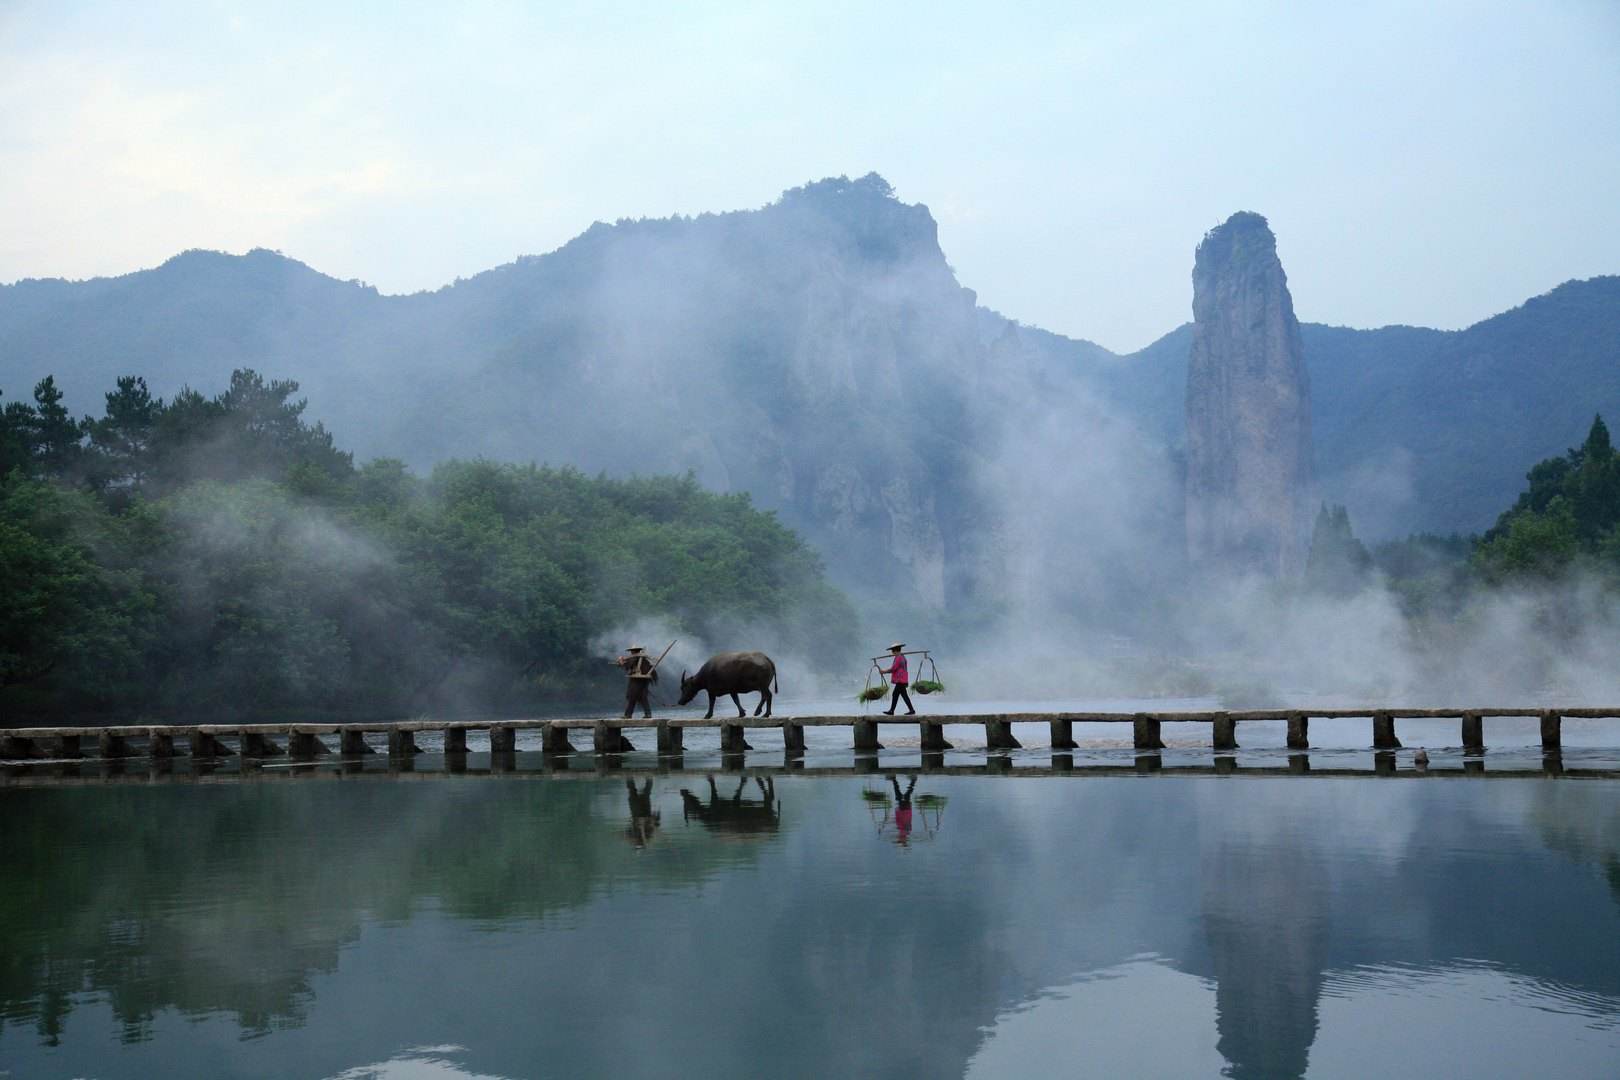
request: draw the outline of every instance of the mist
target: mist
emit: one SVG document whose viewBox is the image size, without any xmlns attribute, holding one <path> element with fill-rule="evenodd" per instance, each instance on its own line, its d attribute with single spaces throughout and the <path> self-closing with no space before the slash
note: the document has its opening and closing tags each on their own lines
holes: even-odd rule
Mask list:
<svg viewBox="0 0 1620 1080">
<path fill-rule="evenodd" d="M 1212 697 L 1236 707 L 1309 699 L 1367 702 L 1600 700 L 1617 688 L 1607 669 L 1617 622 L 1601 575 L 1578 575 L 1553 584 L 1475 589 L 1458 612 L 1417 614 L 1392 584 L 1372 575 L 1349 595 L 1320 595 L 1301 583 L 1196 572 L 1186 559 L 1181 454 L 1166 415 L 1182 334 L 1128 359 L 1021 324 L 983 307 L 946 261 L 929 208 L 902 203 L 878 175 L 806 184 L 760 210 L 596 225 L 556 252 L 512 263 L 431 293 L 389 298 L 265 251 L 241 259 L 191 252 L 146 275 L 95 284 L 94 294 L 148 312 L 140 348 L 163 344 L 146 373 L 157 393 L 221 383 L 224 364 L 246 358 L 299 381 L 327 475 L 380 456 L 427 477 L 447 459 L 484 459 L 471 473 L 445 475 L 471 499 L 496 498 L 512 545 L 460 581 L 475 592 L 486 571 L 525 598 L 487 617 L 418 631 L 406 668 L 434 691 L 421 707 L 472 710 L 562 675 L 528 668 L 523 633 L 535 633 L 603 693 L 614 683 L 608 660 L 635 639 L 651 648 L 680 639 L 664 670 L 694 669 L 713 651 L 760 649 L 776 658 L 788 700 L 852 701 L 870 657 L 898 638 L 934 651 L 951 692 L 963 700 Z M 798 533 L 844 598 L 804 592 L 785 615 L 771 583 L 806 579 L 804 559 L 731 540 L 652 548 L 614 534 L 611 558 L 583 569 L 578 522 L 543 520 L 516 479 L 485 475 L 495 462 L 536 462 L 597 476 L 658 521 L 667 501 L 650 477 L 688 476 L 695 488 L 736 498 Z M 312 643 L 337 622 L 393 648 L 415 587 L 387 544 L 366 563 L 368 525 L 321 509 L 317 484 L 303 530 L 274 532 L 281 556 L 314 574 L 339 552 L 362 558 L 349 575 L 328 567 L 333 603 L 305 621 Z M 1420 452 L 1394 444 L 1323 477 L 1324 489 L 1350 502 L 1361 535 L 1402 536 L 1426 499 Z M 439 497 L 380 495 L 371 510 L 405 531 L 388 541 L 451 559 L 462 540 L 412 523 Z M 64 380 L 73 401 L 87 401 L 132 359 L 100 351 L 115 332 L 87 336 Z M 198 443 L 178 472 L 227 480 L 255 474 L 257 448 Z M 1356 340 L 1377 369 L 1379 341 L 1428 348 L 1435 333 L 1380 334 Z M 299 666 L 295 683 L 328 686 L 338 647 L 326 661 Z M 358 470 L 364 491 L 391 484 L 388 461 Z M 47 288 L 4 293 L 45 307 Z M 1308 333 L 1310 349 L 1357 332 Z M 199 288 L 209 296 L 207 324 L 194 320 Z M 27 365 L 14 354 L 0 359 L 10 380 Z M 223 350 L 219 325 L 240 328 Z"/>
</svg>

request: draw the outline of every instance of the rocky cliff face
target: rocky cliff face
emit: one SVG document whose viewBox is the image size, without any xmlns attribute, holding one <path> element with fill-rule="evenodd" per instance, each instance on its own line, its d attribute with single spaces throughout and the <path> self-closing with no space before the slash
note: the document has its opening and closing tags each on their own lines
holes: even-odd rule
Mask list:
<svg viewBox="0 0 1620 1080">
<path fill-rule="evenodd" d="M 1242 211 L 1206 235 L 1196 251 L 1194 273 L 1194 321 L 1186 393 L 1186 509 L 1188 552 L 1193 564 L 1281 576 L 1303 571 L 1314 495 L 1313 456 L 1309 391 L 1299 327 L 1271 231 L 1262 216 Z"/>
</svg>

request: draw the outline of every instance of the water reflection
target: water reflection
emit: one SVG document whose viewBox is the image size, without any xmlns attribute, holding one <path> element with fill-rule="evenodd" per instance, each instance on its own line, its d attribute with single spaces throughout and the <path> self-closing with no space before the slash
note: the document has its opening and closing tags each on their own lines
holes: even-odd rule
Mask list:
<svg viewBox="0 0 1620 1080">
<path fill-rule="evenodd" d="M 697 792 L 647 777 L 567 772 L 548 778 L 413 775 L 393 784 L 363 774 L 295 785 L 270 779 L 0 790 L 0 1060 L 19 1075 L 165 1076 L 182 1060 L 198 1075 L 423 1076 L 640 1075 L 894 1075 L 1193 1074 L 1410 1073 L 1402 1048 L 1367 1032 L 1461 1029 L 1482 1008 L 1501 1017 L 1486 1039 L 1450 1042 L 1450 1070 L 1487 1076 L 1555 1039 L 1561 1075 L 1599 1075 L 1620 1049 L 1620 888 L 1620 784 L 1537 779 L 1402 784 L 1373 779 L 1176 778 L 1169 770 L 1138 778 L 1026 780 L 887 772 L 863 778 L 705 777 Z M 694 972 L 726 994 L 691 994 Z M 947 799 L 955 825 L 938 827 Z"/>
<path fill-rule="evenodd" d="M 731 797 L 722 797 L 711 774 L 707 779 L 709 798 L 707 803 L 684 787 L 680 790 L 683 806 L 683 820 L 694 821 L 722 836 L 743 839 L 765 839 L 776 833 L 780 827 L 780 814 L 777 806 L 774 778 L 767 776 L 753 778 L 760 795 L 760 800 L 744 799 L 749 777 L 741 777 Z"/>
<path fill-rule="evenodd" d="M 408 1048 L 389 1060 L 347 1069 L 332 1076 L 329 1080 L 505 1080 L 500 1077 L 467 1071 L 455 1062 L 454 1058 L 466 1053 L 466 1048 L 453 1045 Z"/>
<path fill-rule="evenodd" d="M 653 808 L 651 797 L 653 780 L 647 778 L 639 792 L 633 779 L 626 778 L 625 782 L 629 803 L 629 824 L 625 830 L 626 839 L 637 849 L 644 848 L 650 842 L 661 823 L 661 812 Z"/>
<path fill-rule="evenodd" d="M 948 797 L 928 792 L 913 797 L 919 776 L 912 772 L 904 789 L 900 786 L 898 774 L 890 774 L 889 779 L 893 792 L 893 798 L 880 789 L 863 789 L 861 794 L 877 835 L 891 839 L 900 847 L 910 846 L 915 828 L 920 830 L 921 839 L 932 839 L 937 833 Z"/>
<path fill-rule="evenodd" d="M 1285 828 L 1264 846 L 1219 842 L 1203 850 L 1201 860 L 1201 923 L 1208 960 L 1208 974 L 1214 982 L 1218 1051 L 1231 1066 L 1225 1075 L 1240 1078 L 1303 1075 L 1318 1028 L 1317 1005 L 1329 951 L 1332 883 L 1310 837 Z"/>
</svg>

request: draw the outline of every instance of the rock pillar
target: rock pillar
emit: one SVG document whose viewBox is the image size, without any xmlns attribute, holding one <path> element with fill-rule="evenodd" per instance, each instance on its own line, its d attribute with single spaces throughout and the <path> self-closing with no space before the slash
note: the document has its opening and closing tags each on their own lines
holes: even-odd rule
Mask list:
<svg viewBox="0 0 1620 1080">
<path fill-rule="evenodd" d="M 1303 572 L 1315 499 L 1309 390 L 1298 323 L 1271 230 L 1262 216 L 1242 211 L 1208 233 L 1197 249 L 1193 274 L 1193 328 L 1186 397 L 1186 522 L 1188 554 L 1195 565 L 1278 577 Z"/>
</svg>

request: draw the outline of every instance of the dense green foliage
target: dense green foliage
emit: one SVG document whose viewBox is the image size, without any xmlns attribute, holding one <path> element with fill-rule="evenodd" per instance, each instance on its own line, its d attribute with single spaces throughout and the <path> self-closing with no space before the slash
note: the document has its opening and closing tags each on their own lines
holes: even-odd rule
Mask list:
<svg viewBox="0 0 1620 1080">
<path fill-rule="evenodd" d="M 1485 535 L 1473 556 L 1476 567 L 1488 580 L 1497 581 L 1526 577 L 1556 578 L 1578 562 L 1613 571 L 1620 568 L 1620 459 L 1613 449 L 1607 427 L 1600 416 L 1594 419 L 1585 443 L 1562 456 L 1539 462 L 1528 474 L 1528 487 Z"/>
<path fill-rule="evenodd" d="M 289 711 L 397 714 L 416 709 L 513 710 L 611 688 L 614 674 L 599 654 L 623 646 L 602 636 L 653 616 L 702 639 L 769 647 L 816 664 L 835 664 L 854 635 L 852 608 L 824 580 L 819 558 L 771 515 L 755 510 L 747 496 L 709 494 L 688 477 L 611 480 L 564 469 L 452 460 L 420 479 L 395 460 L 377 460 L 357 468 L 321 426 L 305 424 L 296 385 L 238 370 L 226 391 L 211 399 L 188 389 L 165 404 L 135 378 L 119 379 L 101 418 L 73 421 L 50 378 L 36 386 L 33 405 L 11 402 L 0 413 L 0 581 L 0 706 L 27 716 L 99 711 L 176 715 Z"/>
</svg>

